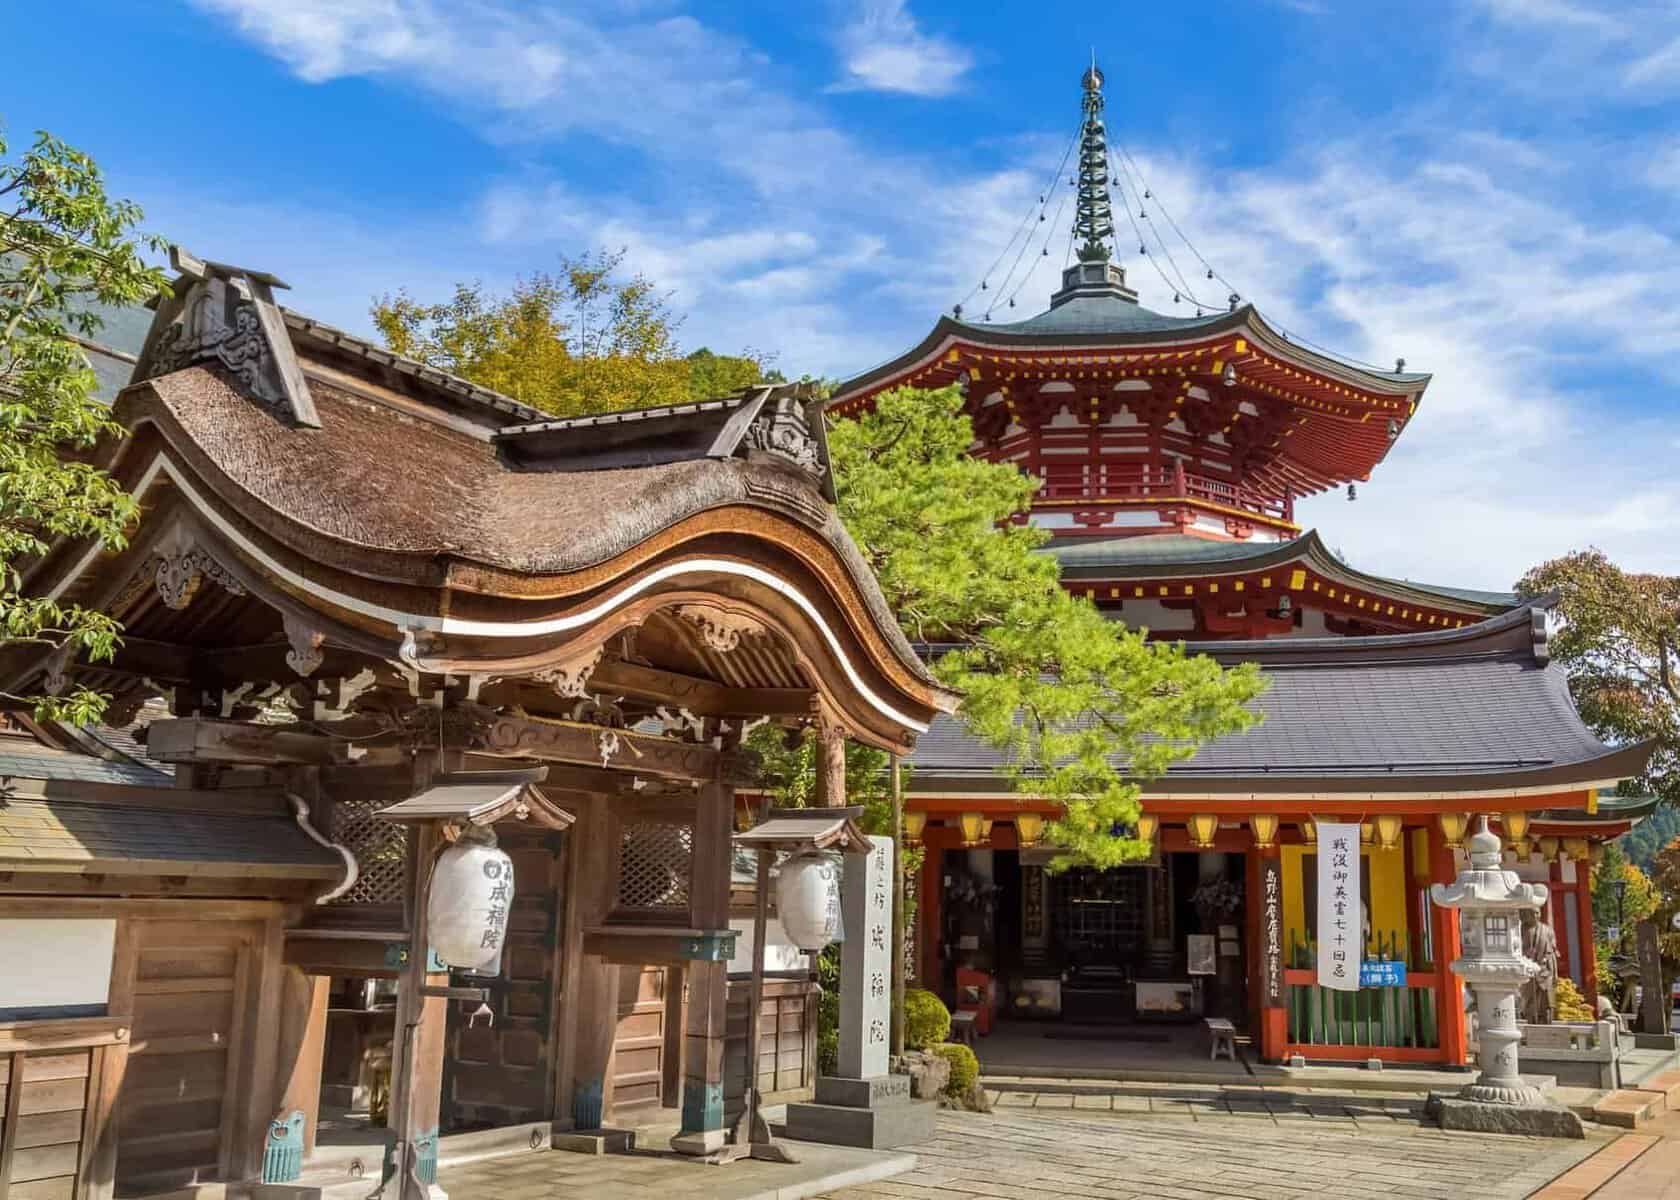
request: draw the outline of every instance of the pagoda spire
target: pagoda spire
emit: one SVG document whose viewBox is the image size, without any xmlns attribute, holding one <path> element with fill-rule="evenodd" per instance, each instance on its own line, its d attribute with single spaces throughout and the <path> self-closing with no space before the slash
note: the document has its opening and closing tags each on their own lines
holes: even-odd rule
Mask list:
<svg viewBox="0 0 1680 1200">
<path fill-rule="evenodd" d="M 1115 233 L 1109 192 L 1108 161 L 1105 126 L 1102 117 L 1104 76 L 1097 67 L 1093 50 L 1091 65 L 1082 77 L 1084 121 L 1081 137 L 1074 232 L 1079 239 L 1078 258 L 1082 263 L 1104 263 L 1110 259 L 1109 241 Z"/>
</svg>

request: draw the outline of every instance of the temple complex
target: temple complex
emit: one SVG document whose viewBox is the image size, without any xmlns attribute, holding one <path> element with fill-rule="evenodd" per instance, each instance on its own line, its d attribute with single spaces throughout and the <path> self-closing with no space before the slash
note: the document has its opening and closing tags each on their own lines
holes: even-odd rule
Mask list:
<svg viewBox="0 0 1680 1200">
<path fill-rule="evenodd" d="M 1363 366 L 1303 346 L 1233 294 L 1225 310 L 1177 317 L 1144 309 L 1114 255 L 1117 160 L 1106 145 L 1101 71 L 1084 73 L 1073 260 L 1043 313 L 1010 323 L 946 314 L 913 349 L 838 386 L 829 412 L 843 419 L 891 388 L 961 385 L 979 457 L 1018 465 L 1042 483 L 1023 519 L 1050 532 L 1065 586 L 1125 624 L 1229 663 L 1257 662 L 1268 683 L 1253 729 L 1215 742 L 1146 787 L 1137 834 L 1154 844 L 1151 858 L 1118 870 L 1049 872 L 1043 829 L 1060 810 L 1000 776 L 1001 757 L 950 718 L 938 719 L 911 756 L 909 827 L 925 844 L 915 954 L 922 984 L 978 1014 L 979 1029 L 1038 1021 L 1049 1036 L 1134 1038 L 1134 1022 L 1230 1018 L 1264 1059 L 1464 1063 L 1468 1045 L 1462 986 L 1445 967 L 1456 951 L 1455 915 L 1430 904 L 1427 885 L 1452 880 L 1471 818 L 1491 813 L 1517 871 L 1551 888 L 1546 912 L 1564 974 L 1596 996 L 1589 867 L 1602 841 L 1626 831 L 1652 804 L 1610 793 L 1644 768 L 1650 746 L 1607 747 L 1584 726 L 1548 653 L 1548 605 L 1505 594 L 1393 579 L 1356 570 L 1295 520 L 1299 499 L 1343 487 L 1352 500 L 1424 404 L 1429 375 Z M 1362 963 L 1385 963 L 1358 992 L 1328 992 L 1316 977 L 1316 821 L 1346 821 L 1360 826 Z"/>
</svg>

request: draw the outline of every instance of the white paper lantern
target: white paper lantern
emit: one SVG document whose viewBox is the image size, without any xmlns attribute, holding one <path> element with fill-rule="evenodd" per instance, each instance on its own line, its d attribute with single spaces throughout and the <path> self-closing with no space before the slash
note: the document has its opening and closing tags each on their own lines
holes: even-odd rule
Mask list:
<svg viewBox="0 0 1680 1200">
<path fill-rule="evenodd" d="M 778 915 L 789 940 L 803 950 L 816 951 L 841 938 L 840 873 L 838 865 L 828 856 L 818 853 L 808 853 L 791 858 L 779 868 L 776 894 Z"/>
<path fill-rule="evenodd" d="M 442 852 L 434 869 L 427 909 L 430 946 L 447 965 L 470 969 L 490 964 L 500 953 L 513 897 L 514 871 L 510 857 L 493 844 L 463 840 Z"/>
</svg>

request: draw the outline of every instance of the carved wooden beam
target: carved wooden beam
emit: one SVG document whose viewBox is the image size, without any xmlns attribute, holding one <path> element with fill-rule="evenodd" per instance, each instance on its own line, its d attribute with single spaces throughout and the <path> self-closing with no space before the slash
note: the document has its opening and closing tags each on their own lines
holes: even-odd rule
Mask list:
<svg viewBox="0 0 1680 1200">
<path fill-rule="evenodd" d="M 696 715 L 722 717 L 803 716 L 809 713 L 814 692 L 802 689 L 760 689 L 732 687 L 706 679 L 620 661 L 600 663 L 590 678 L 592 690 L 685 708 Z"/>
<path fill-rule="evenodd" d="M 321 735 L 272 726 L 194 717 L 154 721 L 148 728 L 147 754 L 160 761 L 197 764 L 328 765 L 348 760 L 348 743 Z"/>
<path fill-rule="evenodd" d="M 708 745 L 685 742 L 602 725 L 476 713 L 466 707 L 457 710 L 465 719 L 445 723 L 444 738 L 449 744 L 451 723 L 464 733 L 462 748 L 487 754 L 593 766 L 651 777 L 706 782 L 720 780 L 741 783 L 755 776 L 749 757 L 741 752 L 726 755 Z"/>
</svg>

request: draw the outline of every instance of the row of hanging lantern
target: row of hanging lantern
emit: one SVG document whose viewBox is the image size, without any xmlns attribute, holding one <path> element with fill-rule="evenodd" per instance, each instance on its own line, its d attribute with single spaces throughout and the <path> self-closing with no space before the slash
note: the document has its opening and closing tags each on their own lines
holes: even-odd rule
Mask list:
<svg viewBox="0 0 1680 1200">
<path fill-rule="evenodd" d="M 1583 838 L 1527 837 L 1531 819 L 1527 813 L 1513 811 L 1499 815 L 1507 845 L 1522 860 L 1537 851 L 1547 863 L 1563 860 L 1598 862 L 1603 848 Z M 1360 823 L 1362 844 L 1388 850 L 1399 848 L 1405 827 L 1401 815 L 1382 813 Z M 989 845 L 994 820 L 978 811 L 958 813 L 957 822 L 963 846 L 971 848 Z M 1221 822 L 1217 814 L 1188 815 L 1184 823 L 1191 845 L 1198 850 L 1214 848 Z M 1448 848 L 1461 849 L 1470 827 L 1471 814 L 1459 812 L 1437 813 L 1437 825 Z M 1256 849 L 1269 849 L 1277 844 L 1281 821 L 1275 814 L 1253 814 L 1246 819 Z M 1043 814 L 1022 811 L 1013 815 L 1019 846 L 1030 849 L 1040 844 L 1046 822 Z M 919 844 L 927 823 L 927 812 L 907 810 L 903 815 L 905 837 L 911 844 Z M 1139 840 L 1152 843 L 1160 827 L 1159 817 L 1145 812 L 1137 818 L 1134 833 Z M 1316 822 L 1310 818 L 1297 824 L 1303 844 L 1316 845 Z"/>
</svg>

